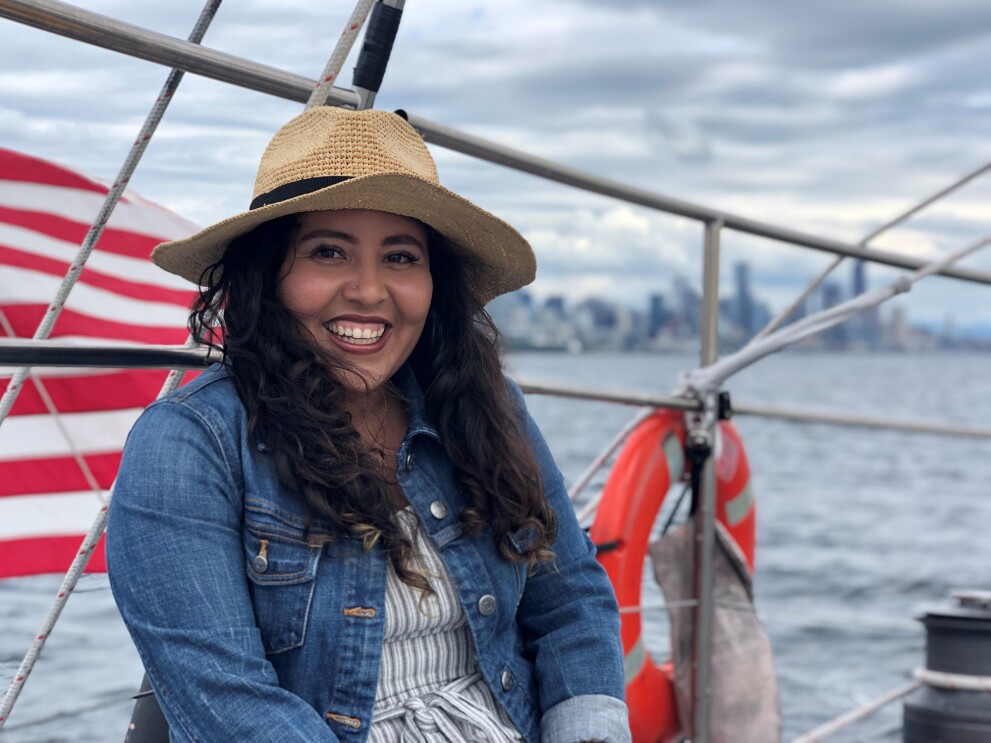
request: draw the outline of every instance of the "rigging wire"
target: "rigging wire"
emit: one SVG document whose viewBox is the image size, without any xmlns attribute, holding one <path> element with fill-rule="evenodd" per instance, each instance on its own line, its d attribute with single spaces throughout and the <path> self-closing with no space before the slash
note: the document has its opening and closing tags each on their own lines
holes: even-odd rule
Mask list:
<svg viewBox="0 0 991 743">
<path fill-rule="evenodd" d="M 654 412 L 654 407 L 644 407 L 636 413 L 632 419 L 628 422 L 589 466 L 569 489 L 568 494 L 570 499 L 573 503 L 587 486 L 595 475 L 613 454 L 642 422 Z"/>
<path fill-rule="evenodd" d="M 168 76 L 123 164 L 116 180 L 61 285 L 55 300 L 49 307 L 45 317 L 33 337 L 38 341 L 48 337 L 69 293 L 75 285 L 88 258 L 102 234 L 103 230 L 165 112 L 184 74 L 174 69 Z M 4 726 L 45 644 L 105 529 L 112 488 L 108 493 L 65 576 L 41 628 L 18 668 L 0 704 L 0 729 Z M 0 426 L 9 413 L 31 368 L 23 367 L 16 372 L 0 402 Z M 221 0 L 207 0 L 188 39 L 193 43 L 200 43 L 221 4 Z M 178 386 L 182 373 L 171 371 L 161 394 Z"/>
<path fill-rule="evenodd" d="M 862 707 L 849 711 L 801 736 L 794 739 L 791 743 L 816 743 L 857 721 L 866 717 L 885 706 L 911 693 L 921 686 L 922 682 L 915 680 L 886 692 Z"/>
<path fill-rule="evenodd" d="M 845 321 L 862 311 L 876 306 L 897 295 L 909 291 L 915 283 L 940 271 L 990 244 L 991 237 L 984 237 L 960 250 L 926 264 L 911 274 L 901 277 L 884 287 L 866 292 L 836 306 L 816 313 L 776 331 L 713 363 L 681 375 L 679 385 L 686 391 L 691 390 L 699 397 L 720 388 L 727 379 L 761 359 L 801 340 Z"/>
<path fill-rule="evenodd" d="M 857 246 L 867 249 L 871 241 L 910 218 L 932 204 L 940 200 L 991 169 L 991 161 L 970 172 L 926 199 L 917 203 L 894 218 L 883 224 L 861 239 Z M 776 316 L 759 332 L 755 335 L 753 341 L 762 338 L 774 331 L 801 306 L 804 302 L 845 259 L 844 255 L 838 255 L 819 275 L 814 278 L 797 298 Z"/>
<path fill-rule="evenodd" d="M 325 105 L 334 81 L 337 77 L 356 39 L 359 32 L 376 0 L 359 0 L 332 53 L 305 106 L 305 110 L 318 106 Z"/>
<path fill-rule="evenodd" d="M 88 485 L 102 504 L 106 504 L 106 497 L 87 462 L 72 436 L 40 375 L 29 368 L 28 374 L 33 385 L 46 410 L 53 420 L 59 432 L 69 448 L 72 457 Z M 17 338 L 16 333 L 5 312 L 0 308 L 0 328 L 8 337 Z"/>
<path fill-rule="evenodd" d="M 164 112 L 183 75 L 180 70 L 172 70 L 167 80 L 122 168 L 121 174 L 126 173 L 126 179 L 120 176 L 108 195 L 105 204 L 60 288 L 58 297 L 49 309 L 53 313 L 49 323 L 48 314 L 34 337 L 39 340 L 46 338 L 59 314 L 62 306 L 82 270 L 82 263 L 92 250 L 124 188 Z M 113 487 L 108 491 L 106 504 L 101 507 L 65 576 L 40 632 L 35 637 L 0 704 L 0 729 L 4 725 L 49 636 L 77 583 L 106 527 L 108 511 Z M 338 40 L 323 77 L 336 78 L 362 23 L 355 25 L 355 18 L 363 6 L 369 5 L 368 0 L 359 0 L 358 6 L 343 34 Z M 221 0 L 208 0 L 189 38 L 194 44 L 200 41 L 219 7 Z M 0 425 L 12 406 L 19 389 L 15 376 L 0 402 Z M 164 396 L 177 388 L 185 374 L 184 370 L 172 369 L 169 374 L 158 397 Z M 28 367 L 19 370 L 20 384 L 27 375 Z M 191 336 L 185 346 L 190 347 L 197 345 Z M 318 85 L 311 102 L 322 88 Z M 44 330 L 43 338 L 37 336 Z"/>
<path fill-rule="evenodd" d="M 95 248 L 103 232 L 170 103 L 173 96 L 184 75 L 182 71 L 174 69 L 169 74 L 160 92 L 147 116 L 104 201 L 58 289 L 55 298 L 48 307 L 44 316 L 33 336 L 34 340 L 44 340 L 48 338 L 70 294 L 80 277 L 87 261 Z M 19 395 L 29 371 L 29 367 L 22 367 L 15 372 L 0 400 L 0 427 L 4 423 Z M 197 44 L 201 41 L 220 5 L 222 0 L 208 0 L 201 13 L 189 37 L 189 42 Z M 0 706 L 0 727 L 3 723 L 3 710 Z"/>
</svg>

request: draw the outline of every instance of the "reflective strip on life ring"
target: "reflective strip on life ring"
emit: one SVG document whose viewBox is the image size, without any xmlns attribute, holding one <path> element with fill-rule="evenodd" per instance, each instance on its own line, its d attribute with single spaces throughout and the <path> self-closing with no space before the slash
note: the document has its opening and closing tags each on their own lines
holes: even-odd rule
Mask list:
<svg viewBox="0 0 991 743">
<path fill-rule="evenodd" d="M 659 411 L 644 421 L 629 437 L 610 472 L 590 535 L 595 544 L 615 544 L 614 548 L 599 554 L 598 559 L 608 573 L 621 607 L 640 607 L 643 567 L 653 526 L 671 485 L 682 480 L 686 465 L 684 454 L 685 428 L 683 414 L 673 411 Z M 623 613 L 621 622 L 627 702 L 634 743 L 672 743 L 681 739 L 673 682 L 674 670 L 670 662 L 657 666 L 643 644 L 641 612 Z M 720 422 L 716 448 L 717 516 L 743 552 L 751 572 L 753 568 L 756 517 L 749 467 L 739 434 L 731 422 Z"/>
</svg>

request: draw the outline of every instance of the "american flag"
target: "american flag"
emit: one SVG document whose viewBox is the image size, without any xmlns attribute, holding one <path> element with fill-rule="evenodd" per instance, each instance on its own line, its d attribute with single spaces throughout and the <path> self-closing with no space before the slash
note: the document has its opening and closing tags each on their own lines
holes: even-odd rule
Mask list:
<svg viewBox="0 0 991 743">
<path fill-rule="evenodd" d="M 154 400 L 164 381 L 165 371 L 64 368 L 36 368 L 25 384 L 9 418 L 0 427 L 0 578 L 63 571 L 69 566 L 85 534 L 103 504 L 117 470 L 126 434 L 144 407 Z M 186 338 L 185 320 L 194 293 L 188 283 L 155 267 L 147 257 L 157 243 L 189 235 L 197 229 L 193 223 L 129 191 L 124 194 L 50 335 L 59 341 L 110 344 L 182 344 Z M 0 148 L 0 337 L 32 337 L 109 190 L 102 183 L 64 166 Z M 87 570 L 106 571 L 102 539 Z M 0 366 L 0 394 L 5 390 L 15 370 Z"/>
</svg>

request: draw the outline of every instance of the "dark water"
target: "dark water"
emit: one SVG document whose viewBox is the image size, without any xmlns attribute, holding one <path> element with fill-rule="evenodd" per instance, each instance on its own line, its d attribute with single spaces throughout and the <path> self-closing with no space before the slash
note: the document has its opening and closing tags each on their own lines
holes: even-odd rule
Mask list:
<svg viewBox="0 0 991 743">
<path fill-rule="evenodd" d="M 956 587 L 988 587 L 991 582 L 991 493 L 991 447 L 985 441 L 795 424 L 741 417 L 736 419 L 747 446 L 759 508 L 756 601 L 774 647 L 781 690 L 786 740 L 907 681 L 922 659 L 922 634 L 911 618 L 923 604 L 940 600 Z M 991 416 L 991 356 L 858 356 L 784 355 L 769 360 L 731 381 L 736 400 L 798 405 L 987 426 Z M 141 670 L 102 576 L 85 578 L 64 613 L 2 736 L 4 741 L 121 741 Z M 665 393 L 671 390 L 678 372 L 693 365 L 688 357 L 588 355 L 577 357 L 532 354 L 510 357 L 512 370 L 528 377 Z M 632 415 L 631 408 L 530 396 L 528 402 L 569 482 L 575 479 Z M 0 678 L 5 689 L 57 589 L 58 576 L 0 581 Z M 900 741 L 900 708 L 897 703 L 828 740 L 835 741 Z M 647 614 L 651 648 L 664 649 L 663 613 L 655 610 Z"/>
</svg>

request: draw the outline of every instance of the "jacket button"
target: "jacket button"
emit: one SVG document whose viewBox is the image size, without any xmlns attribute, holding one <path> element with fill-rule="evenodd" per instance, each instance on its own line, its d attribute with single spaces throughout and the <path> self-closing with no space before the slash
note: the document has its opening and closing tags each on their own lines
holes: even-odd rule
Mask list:
<svg viewBox="0 0 991 743">
<path fill-rule="evenodd" d="M 503 690 L 509 691 L 513 688 L 514 684 L 514 678 L 512 673 L 508 670 L 505 670 L 501 675 L 500 679 Z"/>
<path fill-rule="evenodd" d="M 253 559 L 252 564 L 255 571 L 259 573 L 263 573 L 267 571 L 268 565 L 268 561 L 266 557 L 262 555 L 258 555 Z"/>
<path fill-rule="evenodd" d="M 446 517 L 448 513 L 446 505 L 441 500 L 435 500 L 430 504 L 429 509 L 432 516 L 437 519 L 442 519 Z"/>
<path fill-rule="evenodd" d="M 495 611 L 497 604 L 495 597 L 489 594 L 485 594 L 479 599 L 478 606 L 479 613 L 484 616 L 490 615 Z"/>
<path fill-rule="evenodd" d="M 412 452 L 409 452 L 406 457 L 404 464 L 406 471 L 409 471 L 413 469 L 414 461 L 414 456 Z"/>
</svg>

